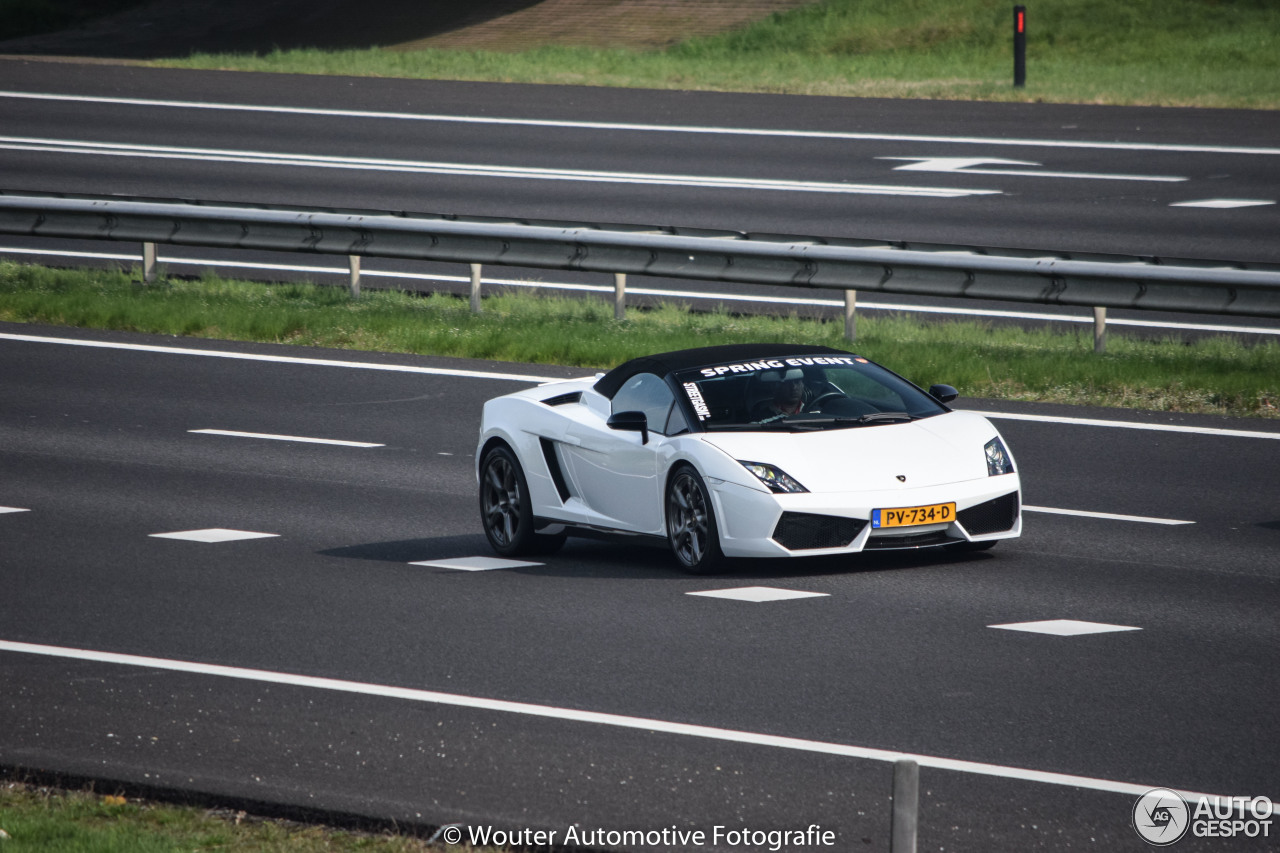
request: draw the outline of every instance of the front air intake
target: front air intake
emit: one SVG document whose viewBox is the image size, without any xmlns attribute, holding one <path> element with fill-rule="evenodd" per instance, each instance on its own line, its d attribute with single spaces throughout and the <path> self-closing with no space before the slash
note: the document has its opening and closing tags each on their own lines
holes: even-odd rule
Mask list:
<svg viewBox="0 0 1280 853">
<path fill-rule="evenodd" d="M 957 518 L 960 523 L 971 536 L 984 535 L 1007 531 L 1013 528 L 1019 518 L 1019 494 L 1015 492 L 957 512 Z"/>
<path fill-rule="evenodd" d="M 792 551 L 848 547 L 868 523 L 864 520 L 842 517 L 800 513 L 786 512 L 781 517 L 775 528 L 772 538 L 786 549 Z"/>
</svg>

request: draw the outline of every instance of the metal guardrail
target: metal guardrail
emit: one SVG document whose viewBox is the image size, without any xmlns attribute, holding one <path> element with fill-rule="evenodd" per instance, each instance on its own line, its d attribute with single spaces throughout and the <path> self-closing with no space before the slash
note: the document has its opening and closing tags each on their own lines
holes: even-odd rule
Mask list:
<svg viewBox="0 0 1280 853">
<path fill-rule="evenodd" d="M 1049 252 L 637 226 L 450 216 L 397 212 L 222 204 L 196 201 L 101 197 L 0 191 L 0 234 L 127 241 L 144 243 L 144 271 L 151 276 L 157 243 L 197 246 L 345 255 L 351 259 L 352 291 L 358 293 L 359 257 L 378 257 L 471 263 L 474 307 L 478 307 L 479 264 L 614 273 L 618 311 L 624 308 L 626 274 L 846 291 L 846 331 L 852 337 L 856 290 L 1092 307 L 1101 325 L 1106 307 L 1280 318 L 1280 266 L 1217 261 Z"/>
</svg>

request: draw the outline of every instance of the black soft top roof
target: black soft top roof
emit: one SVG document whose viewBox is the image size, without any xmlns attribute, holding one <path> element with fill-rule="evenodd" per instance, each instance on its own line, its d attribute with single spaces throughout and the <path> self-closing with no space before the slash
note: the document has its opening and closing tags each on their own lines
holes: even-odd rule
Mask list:
<svg viewBox="0 0 1280 853">
<path fill-rule="evenodd" d="M 619 365 L 607 373 L 595 383 L 594 390 L 611 400 L 627 380 L 640 373 L 651 373 L 664 377 L 673 372 L 731 362 L 746 362 L 783 356 L 828 355 L 850 355 L 847 351 L 824 346 L 769 343 L 755 344 L 737 344 L 695 348 L 636 358 Z"/>
</svg>

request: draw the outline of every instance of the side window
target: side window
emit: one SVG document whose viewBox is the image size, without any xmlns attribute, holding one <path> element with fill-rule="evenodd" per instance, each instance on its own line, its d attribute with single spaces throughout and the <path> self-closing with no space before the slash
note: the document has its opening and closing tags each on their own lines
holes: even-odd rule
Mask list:
<svg viewBox="0 0 1280 853">
<path fill-rule="evenodd" d="M 690 431 L 687 420 L 680 406 L 678 405 L 673 405 L 667 423 L 666 428 L 662 433 L 668 436 L 675 436 Z"/>
<path fill-rule="evenodd" d="M 615 414 L 626 411 L 641 411 L 645 413 L 649 429 L 660 434 L 666 434 L 668 415 L 675 401 L 674 395 L 664 381 L 654 374 L 644 373 L 635 376 L 626 382 L 613 398 L 611 412 Z"/>
</svg>

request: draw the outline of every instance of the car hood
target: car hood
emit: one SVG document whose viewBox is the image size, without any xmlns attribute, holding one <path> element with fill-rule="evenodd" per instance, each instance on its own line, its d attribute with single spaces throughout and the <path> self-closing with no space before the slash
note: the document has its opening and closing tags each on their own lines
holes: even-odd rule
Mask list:
<svg viewBox="0 0 1280 853">
<path fill-rule="evenodd" d="M 988 476 L 983 448 L 985 443 L 997 435 L 995 428 L 982 416 L 965 412 L 953 412 L 908 423 L 894 423 L 810 432 L 709 432 L 702 435 L 703 440 L 738 460 L 769 464 L 782 469 L 811 492 L 835 492 L 921 488 L 977 479 Z"/>
</svg>

